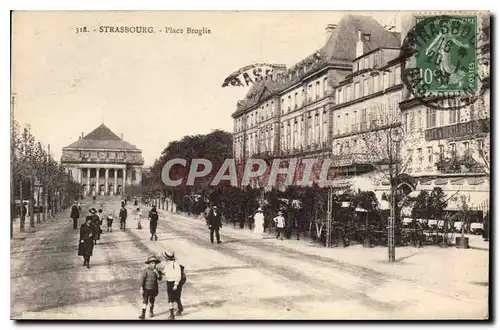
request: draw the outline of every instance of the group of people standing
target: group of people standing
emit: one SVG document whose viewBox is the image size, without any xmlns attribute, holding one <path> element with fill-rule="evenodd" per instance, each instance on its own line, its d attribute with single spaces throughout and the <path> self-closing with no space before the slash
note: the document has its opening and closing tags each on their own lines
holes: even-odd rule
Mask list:
<svg viewBox="0 0 500 330">
<path fill-rule="evenodd" d="M 166 263 L 162 263 L 157 256 L 153 255 L 149 256 L 145 262 L 148 266 L 142 273 L 140 279 L 140 290 L 143 300 L 143 305 L 139 319 L 144 320 L 146 315 L 146 311 L 149 304 L 149 316 L 154 318 L 154 308 L 157 297 L 159 293 L 160 281 L 165 280 L 169 307 L 169 315 L 168 319 L 174 320 L 176 315 L 181 315 L 184 309 L 181 300 L 182 288 L 186 281 L 186 276 L 183 265 L 176 262 L 175 252 L 167 252 L 161 254 Z M 176 303 L 177 305 L 177 311 L 174 315 L 174 309 Z"/>
<path fill-rule="evenodd" d="M 276 238 L 283 240 L 284 237 L 290 238 L 292 233 L 294 227 L 296 231 L 297 241 L 299 238 L 299 233 L 300 229 L 297 217 L 289 213 L 287 218 L 287 213 L 282 210 L 279 210 L 277 216 L 272 219 L 274 224 L 276 228 Z M 263 235 L 265 227 L 265 219 L 263 211 L 260 206 L 253 217 L 254 227 L 254 233 L 258 235 Z"/>
</svg>

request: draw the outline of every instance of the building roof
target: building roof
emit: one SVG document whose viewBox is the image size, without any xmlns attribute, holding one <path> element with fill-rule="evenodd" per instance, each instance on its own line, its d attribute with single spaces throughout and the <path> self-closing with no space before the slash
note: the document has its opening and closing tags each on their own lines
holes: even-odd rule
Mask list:
<svg viewBox="0 0 500 330">
<path fill-rule="evenodd" d="M 304 59 L 298 62 L 286 71 L 282 78 L 276 81 L 266 80 L 254 83 L 246 95 L 244 100 L 238 102 L 237 109 L 232 116 L 236 116 L 248 109 L 259 103 L 263 90 L 268 89 L 271 95 L 279 92 L 296 83 L 306 76 L 310 75 L 328 65 L 352 65 L 352 61 L 356 58 L 356 43 L 358 39 L 358 30 L 363 34 L 370 34 L 370 41 L 364 41 L 364 53 L 368 52 L 378 48 L 393 48 L 400 47 L 400 33 L 388 31 L 376 20 L 369 16 L 352 15 L 350 14 L 344 16 L 330 36 L 323 47 Z M 331 75 L 332 83 L 338 83 L 344 79 L 347 74 L 341 72 L 337 72 Z M 288 74 L 297 71 L 302 72 L 294 76 L 293 80 L 288 79 Z M 301 71 L 305 64 L 308 66 L 307 72 Z"/>
<path fill-rule="evenodd" d="M 117 149 L 135 151 L 140 151 L 136 146 L 129 143 L 123 140 L 110 130 L 108 127 L 102 124 L 85 136 L 77 141 L 67 146 L 62 149 Z"/>
<path fill-rule="evenodd" d="M 356 44 L 358 36 L 358 29 L 363 34 L 370 34 L 370 41 L 363 41 L 365 46 L 364 53 L 368 52 L 378 48 L 400 48 L 400 33 L 387 31 L 379 22 L 372 17 L 368 16 L 352 15 L 345 15 L 339 23 L 337 28 L 334 30 L 324 46 L 319 51 L 330 60 L 335 59 L 347 61 L 353 61 L 356 57 Z"/>
</svg>

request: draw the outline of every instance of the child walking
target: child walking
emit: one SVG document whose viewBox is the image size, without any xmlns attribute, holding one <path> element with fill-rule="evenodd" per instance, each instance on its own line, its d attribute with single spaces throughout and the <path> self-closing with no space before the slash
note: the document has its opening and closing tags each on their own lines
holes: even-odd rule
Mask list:
<svg viewBox="0 0 500 330">
<path fill-rule="evenodd" d="M 142 229 L 141 221 L 142 217 L 142 214 L 139 207 L 138 209 L 137 207 L 136 212 L 137 212 L 135 216 L 137 223 L 137 229 Z"/>
</svg>

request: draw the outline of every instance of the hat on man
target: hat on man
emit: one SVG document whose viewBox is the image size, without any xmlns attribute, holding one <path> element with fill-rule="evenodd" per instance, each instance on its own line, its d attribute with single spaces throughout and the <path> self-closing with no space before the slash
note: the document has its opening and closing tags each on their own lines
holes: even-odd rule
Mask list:
<svg viewBox="0 0 500 330">
<path fill-rule="evenodd" d="M 283 213 L 284 212 L 280 211 L 279 210 L 278 215 L 282 215 Z"/>
<path fill-rule="evenodd" d="M 149 257 L 148 255 L 147 261 L 144 262 L 147 264 L 149 264 L 153 262 L 156 263 L 156 264 L 162 262 L 154 255 L 150 255 Z"/>
<path fill-rule="evenodd" d="M 257 210 L 257 212 L 262 212 L 262 208 L 260 206 Z"/>
<path fill-rule="evenodd" d="M 162 254 L 162 255 L 167 261 L 170 260 L 175 260 L 175 253 L 173 252 L 167 251 Z"/>
<path fill-rule="evenodd" d="M 97 210 L 96 209 L 92 207 L 89 211 L 89 212 L 93 214 L 97 213 Z"/>
</svg>

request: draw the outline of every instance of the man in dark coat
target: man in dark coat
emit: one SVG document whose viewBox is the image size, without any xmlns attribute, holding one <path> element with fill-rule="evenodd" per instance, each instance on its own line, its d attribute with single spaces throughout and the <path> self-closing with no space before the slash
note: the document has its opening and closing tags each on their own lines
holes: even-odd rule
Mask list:
<svg viewBox="0 0 500 330">
<path fill-rule="evenodd" d="M 209 213 L 207 221 L 207 224 L 210 230 L 210 240 L 213 245 L 214 241 L 214 232 L 215 232 L 218 245 L 219 243 L 220 245 L 220 237 L 219 230 L 222 226 L 221 215 L 222 214 L 218 211 L 217 206 L 214 205 L 212 209 Z"/>
<path fill-rule="evenodd" d="M 158 239 L 156 232 L 159 216 L 155 206 L 153 206 L 149 213 L 149 217 L 150 223 L 149 225 L 151 236 L 150 240 L 152 241 L 154 237 L 154 240 L 157 241 Z"/>
<path fill-rule="evenodd" d="M 86 223 L 83 224 L 80 229 L 80 238 L 79 242 L 78 255 L 83 257 L 84 261 L 83 265 L 90 269 L 89 261 L 92 255 L 94 242 L 93 238 L 94 232 L 94 228 L 92 225 L 92 220 L 91 216 L 86 216 Z"/>
<path fill-rule="evenodd" d="M 80 216 L 80 211 L 76 201 L 74 201 L 74 202 L 71 209 L 70 218 L 73 219 L 73 229 L 76 230 L 78 225 L 78 220 Z"/>
<path fill-rule="evenodd" d="M 27 214 L 27 206 L 26 208 L 27 203 L 25 202 L 24 201 L 21 205 L 21 210 L 20 221 L 22 230 L 24 230 L 25 219 Z"/>
<path fill-rule="evenodd" d="M 125 202 L 122 202 L 121 207 L 119 214 L 120 222 L 120 229 L 125 230 L 126 226 L 127 213 L 127 209 L 125 207 Z"/>
<path fill-rule="evenodd" d="M 100 238 L 101 230 L 100 223 L 100 219 L 98 215 L 96 214 L 97 212 L 98 211 L 94 208 L 92 208 L 89 210 L 91 214 L 90 217 L 92 226 L 94 230 L 93 241 L 94 239 L 94 244 L 97 244 L 97 240 L 101 239 Z"/>
</svg>

